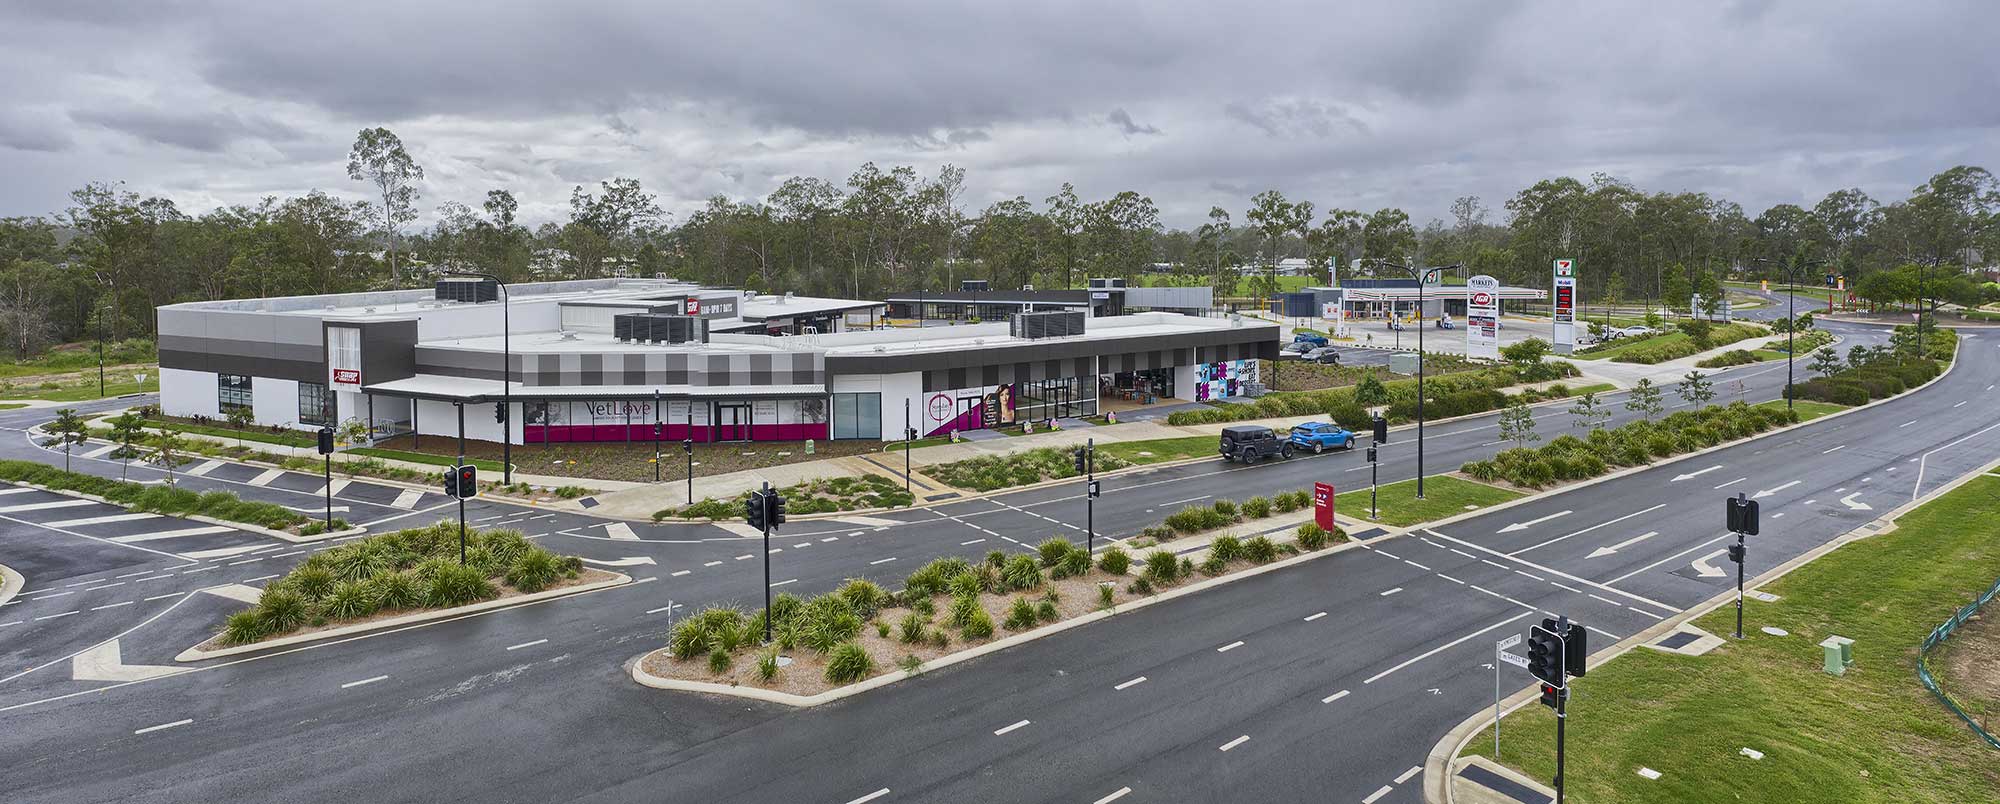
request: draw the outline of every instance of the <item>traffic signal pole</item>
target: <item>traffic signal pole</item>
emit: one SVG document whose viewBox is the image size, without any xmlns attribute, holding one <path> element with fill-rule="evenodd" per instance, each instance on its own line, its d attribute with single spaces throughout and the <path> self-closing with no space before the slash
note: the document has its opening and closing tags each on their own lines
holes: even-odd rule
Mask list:
<svg viewBox="0 0 2000 804">
<path fill-rule="evenodd" d="M 1747 547 L 1745 543 L 1745 535 L 1740 532 L 1736 534 L 1738 539 L 1737 552 L 1739 559 L 1736 563 L 1738 568 L 1737 577 L 1737 591 L 1735 604 L 1736 612 L 1736 621 L 1735 638 L 1741 640 L 1743 636 L 1745 566 L 1747 562 Z"/>
<path fill-rule="evenodd" d="M 452 468 L 455 484 L 459 475 L 458 466 L 463 466 L 465 462 L 465 435 L 463 402 L 455 402 L 458 428 L 458 463 Z M 466 533 L 465 494 L 461 488 L 456 495 L 458 499 L 458 517 L 461 567 L 466 563 Z"/>
<path fill-rule="evenodd" d="M 1097 486 L 1094 477 L 1094 437 L 1087 439 L 1085 458 L 1086 480 L 1086 519 L 1087 545 L 1086 556 L 1094 555 L 1094 501 L 1097 496 Z"/>
<path fill-rule="evenodd" d="M 772 640 L 770 561 L 771 550 L 768 543 L 771 531 L 770 512 L 772 507 L 769 503 L 773 492 L 767 480 L 762 486 L 758 504 L 763 506 L 764 514 L 761 518 L 763 544 L 764 592 L 765 608 L 764 606 L 765 643 L 769 644 Z"/>
</svg>

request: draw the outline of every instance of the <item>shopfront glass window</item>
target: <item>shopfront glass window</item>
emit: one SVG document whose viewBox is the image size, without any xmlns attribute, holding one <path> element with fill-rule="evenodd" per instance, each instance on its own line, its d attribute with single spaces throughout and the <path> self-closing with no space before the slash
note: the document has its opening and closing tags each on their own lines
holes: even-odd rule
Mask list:
<svg viewBox="0 0 2000 804">
<path fill-rule="evenodd" d="M 326 384 L 303 382 L 298 384 L 298 420 L 300 424 L 318 426 L 330 426 L 333 422 L 336 409 L 336 403 Z"/>
<path fill-rule="evenodd" d="M 833 420 L 832 437 L 836 439 L 881 439 L 880 407 L 880 393 L 835 393 L 833 397 Z"/>
<path fill-rule="evenodd" d="M 221 413 L 225 415 L 234 410 L 241 409 L 252 409 L 252 382 L 250 377 L 245 375 L 221 374 L 218 377 L 218 406 Z"/>
</svg>

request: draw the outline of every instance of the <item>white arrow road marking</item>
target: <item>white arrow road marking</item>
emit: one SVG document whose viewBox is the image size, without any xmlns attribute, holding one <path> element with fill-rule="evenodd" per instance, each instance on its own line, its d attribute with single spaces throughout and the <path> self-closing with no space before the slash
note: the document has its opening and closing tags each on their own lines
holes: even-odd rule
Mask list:
<svg viewBox="0 0 2000 804">
<path fill-rule="evenodd" d="M 1723 465 L 1713 465 L 1706 468 L 1687 473 L 1680 474 L 1674 477 L 1670 482 L 1677 482 L 1688 479 L 1720 469 Z"/>
<path fill-rule="evenodd" d="M 607 537 L 617 540 L 640 540 L 628 524 L 620 522 L 606 524 L 605 529 Z"/>
<path fill-rule="evenodd" d="M 1873 510 L 1869 504 L 1858 502 L 1855 500 L 1862 492 L 1856 492 L 1841 498 L 1840 502 L 1850 509 L 1860 511 Z"/>
<path fill-rule="evenodd" d="M 87 681 L 139 681 L 183 672 L 181 667 L 149 665 L 129 665 L 122 662 L 119 640 L 114 638 L 78 654 L 72 658 L 72 674 L 74 680 Z"/>
<path fill-rule="evenodd" d="M 1643 534 L 1610 546 L 1598 548 L 1590 553 L 1587 558 L 1596 558 L 1614 554 L 1627 547 L 1634 545 L 1651 537 L 1657 535 L 1657 531 L 1649 531 Z"/>
<path fill-rule="evenodd" d="M 1497 533 L 1504 533 L 1524 530 L 1531 526 L 1571 514 L 1572 510 L 1565 510 L 1525 522 L 1514 523 L 1500 529 Z"/>
<path fill-rule="evenodd" d="M 596 565 L 611 567 L 626 567 L 644 565 L 656 565 L 656 560 L 650 557 L 627 557 L 611 560 L 601 560 L 584 557 L 580 561 Z"/>
<path fill-rule="evenodd" d="M 1710 562 L 1714 558 L 1725 555 L 1726 550 L 1717 550 L 1691 562 L 1691 566 L 1697 571 L 1699 577 L 1725 577 L 1725 572 L 1721 569 L 1716 567 Z"/>
<path fill-rule="evenodd" d="M 1794 480 L 1773 488 L 1759 491 L 1752 495 L 1752 499 L 1767 497 L 1794 486 L 1798 485 L 1803 481 Z"/>
<path fill-rule="evenodd" d="M 1534 550 L 1604 527 L 1665 507 L 1665 504 L 1656 504 L 1654 506 L 1594 525 L 1579 530 L 1508 554 L 1510 556 L 1518 556 L 1524 553 Z"/>
<path fill-rule="evenodd" d="M 200 591 L 254 605 L 260 602 L 262 590 L 254 587 L 239 583 L 233 583 L 204 588 Z"/>
</svg>

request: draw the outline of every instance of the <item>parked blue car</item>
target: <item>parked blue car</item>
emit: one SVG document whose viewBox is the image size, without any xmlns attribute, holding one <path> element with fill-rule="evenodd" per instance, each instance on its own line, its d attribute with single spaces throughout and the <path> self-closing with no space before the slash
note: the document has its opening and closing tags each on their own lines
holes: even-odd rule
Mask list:
<svg viewBox="0 0 2000 804">
<path fill-rule="evenodd" d="M 1355 433 L 1331 422 L 1308 422 L 1293 426 L 1288 439 L 1293 446 L 1302 449 L 1309 449 L 1316 453 L 1321 453 L 1328 449 L 1353 449 L 1355 442 Z"/>
<path fill-rule="evenodd" d="M 1329 345 L 1328 339 L 1324 336 L 1311 333 L 1295 333 L 1292 343 L 1305 343 L 1310 345 L 1315 348 L 1324 347 Z"/>
</svg>

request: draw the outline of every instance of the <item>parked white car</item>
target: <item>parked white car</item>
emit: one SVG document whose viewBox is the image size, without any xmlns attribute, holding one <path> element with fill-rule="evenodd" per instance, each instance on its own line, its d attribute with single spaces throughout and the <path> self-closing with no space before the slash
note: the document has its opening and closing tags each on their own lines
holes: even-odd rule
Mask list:
<svg viewBox="0 0 2000 804">
<path fill-rule="evenodd" d="M 1660 331 L 1644 325 L 1635 325 L 1627 327 L 1610 329 L 1608 332 L 1615 333 L 1615 337 L 1642 337 L 1656 334 Z"/>
</svg>

